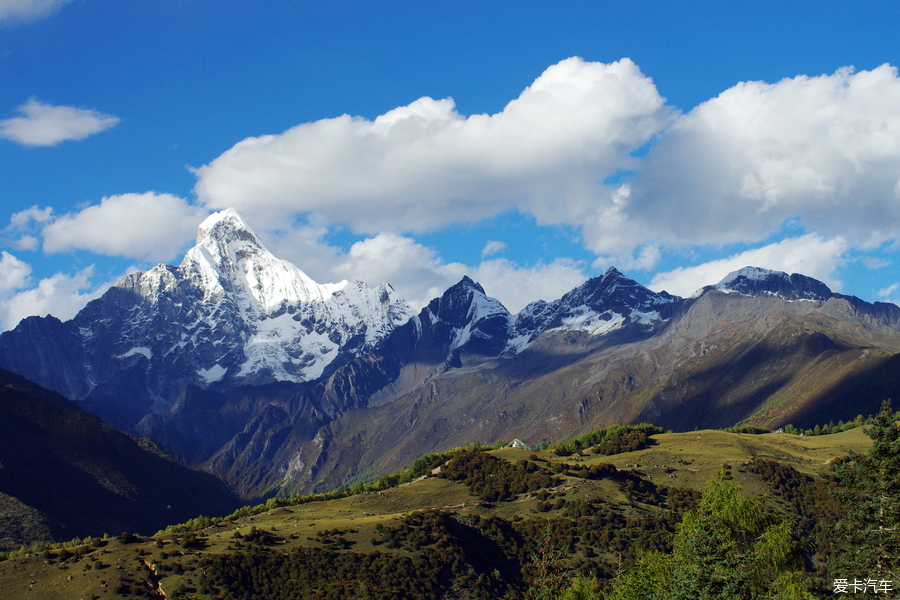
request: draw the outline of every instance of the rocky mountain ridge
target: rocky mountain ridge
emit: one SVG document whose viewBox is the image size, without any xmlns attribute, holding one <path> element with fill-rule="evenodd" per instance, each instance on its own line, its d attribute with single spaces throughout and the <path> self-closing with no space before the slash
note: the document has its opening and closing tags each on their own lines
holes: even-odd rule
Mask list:
<svg viewBox="0 0 900 600">
<path fill-rule="evenodd" d="M 116 425 L 152 438 L 179 460 L 223 477 L 245 498 L 280 491 L 320 489 L 404 466 L 420 454 L 476 440 L 561 438 L 593 427 L 643 420 L 678 429 L 746 423 L 777 425 L 831 412 L 864 412 L 843 402 L 871 381 L 879 382 L 868 394 L 889 394 L 897 382 L 889 367 L 900 349 L 900 307 L 836 294 L 813 278 L 746 267 L 686 299 L 650 290 L 612 268 L 555 300 L 533 302 L 515 316 L 467 276 L 415 315 L 386 283 L 374 290 L 359 283 L 317 284 L 292 265 L 271 256 L 236 212 L 222 211 L 201 224 L 197 242 L 178 267 L 164 265 L 126 278 L 68 323 L 31 317 L 0 337 L 0 365 L 63 393 Z"/>
</svg>

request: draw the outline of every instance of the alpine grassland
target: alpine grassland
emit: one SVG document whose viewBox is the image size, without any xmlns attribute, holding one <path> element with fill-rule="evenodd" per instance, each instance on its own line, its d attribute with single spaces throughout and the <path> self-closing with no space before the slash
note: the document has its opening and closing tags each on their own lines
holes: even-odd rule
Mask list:
<svg viewBox="0 0 900 600">
<path fill-rule="evenodd" d="M 506 598 L 511 599 L 690 598 L 812 598 L 829 593 L 834 579 L 853 576 L 867 565 L 887 564 L 879 553 L 850 555 L 846 550 L 877 531 L 859 528 L 880 504 L 878 482 L 897 437 L 883 414 L 868 425 L 826 435 L 805 436 L 782 433 L 738 433 L 716 430 L 658 434 L 646 426 L 615 428 L 554 445 L 544 451 L 472 445 L 422 457 L 401 473 L 325 493 L 276 498 L 220 518 L 198 517 L 150 535 L 115 532 L 103 537 L 27 547 L 0 556 L 0 587 L 4 598 L 155 598 L 251 600 L 307 598 Z M 630 451 L 627 443 L 612 454 L 607 441 L 628 439 L 643 440 Z"/>
</svg>

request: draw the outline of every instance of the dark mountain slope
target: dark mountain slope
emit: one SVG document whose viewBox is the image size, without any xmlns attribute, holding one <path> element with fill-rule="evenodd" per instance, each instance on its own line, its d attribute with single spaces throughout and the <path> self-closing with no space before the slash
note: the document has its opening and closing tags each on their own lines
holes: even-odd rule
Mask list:
<svg viewBox="0 0 900 600">
<path fill-rule="evenodd" d="M 73 403 L 14 374 L 0 369 L 0 491 L 3 495 L 4 516 L 19 514 L 29 521 L 16 528 L 7 522 L 2 537 L 7 550 L 27 542 L 46 541 L 48 532 L 56 540 L 126 531 L 151 533 L 169 524 L 202 514 L 226 514 L 239 504 L 219 480 L 207 474 L 189 470 L 166 456 L 147 440 L 137 440 L 110 427 Z"/>
</svg>

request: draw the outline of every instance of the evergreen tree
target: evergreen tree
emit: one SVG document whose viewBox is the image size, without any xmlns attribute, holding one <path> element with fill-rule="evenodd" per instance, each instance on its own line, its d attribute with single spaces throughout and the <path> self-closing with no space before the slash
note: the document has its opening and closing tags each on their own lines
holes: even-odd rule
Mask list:
<svg viewBox="0 0 900 600">
<path fill-rule="evenodd" d="M 552 528 L 548 524 L 545 528 L 542 542 L 537 555 L 532 555 L 531 560 L 535 571 L 532 583 L 525 595 L 526 600 L 555 600 L 566 585 L 566 580 L 562 572 L 561 562 L 565 556 L 563 552 L 552 543 Z"/>
<path fill-rule="evenodd" d="M 865 456 L 850 452 L 850 459 L 837 469 L 846 488 L 839 493 L 840 500 L 848 507 L 848 513 L 836 526 L 836 533 L 843 546 L 838 557 L 832 566 L 832 572 L 840 578 L 900 581 L 900 432 L 890 400 L 886 400 L 878 413 L 864 430 L 874 443 Z"/>
<path fill-rule="evenodd" d="M 614 582 L 611 599 L 619 600 L 741 600 L 765 596 L 787 600 L 811 598 L 802 582 L 802 576 L 794 570 L 798 565 L 798 549 L 793 538 L 793 527 L 790 521 L 773 517 L 765 508 L 765 498 L 748 498 L 736 483 L 729 480 L 724 471 L 709 483 L 696 510 L 688 512 L 676 529 L 672 554 L 650 553 L 643 556 L 632 569 L 620 573 Z"/>
</svg>

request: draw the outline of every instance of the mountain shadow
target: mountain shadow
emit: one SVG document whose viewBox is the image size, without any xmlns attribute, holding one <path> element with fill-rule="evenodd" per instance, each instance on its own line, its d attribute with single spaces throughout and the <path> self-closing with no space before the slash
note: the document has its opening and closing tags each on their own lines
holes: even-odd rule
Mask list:
<svg viewBox="0 0 900 600">
<path fill-rule="evenodd" d="M 126 531 L 149 534 L 168 525 L 201 515 L 224 515 L 234 510 L 240 504 L 220 480 L 211 475 L 187 469 L 163 453 L 150 440 L 134 438 L 110 427 L 98 418 L 80 409 L 72 402 L 17 375 L 0 369 L 0 492 L 4 514 L 0 518 L 0 548 L 9 549 L 39 541 L 58 540 Z M 6 518 L 8 511 L 16 511 L 26 520 L 17 524 Z"/>
</svg>

